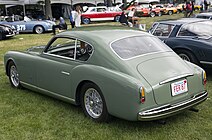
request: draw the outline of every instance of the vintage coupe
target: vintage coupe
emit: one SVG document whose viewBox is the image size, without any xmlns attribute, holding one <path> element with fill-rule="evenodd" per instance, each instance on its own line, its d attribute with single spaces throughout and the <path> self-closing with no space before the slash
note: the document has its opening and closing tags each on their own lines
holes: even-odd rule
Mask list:
<svg viewBox="0 0 212 140">
<path fill-rule="evenodd" d="M 46 32 L 52 31 L 52 26 L 55 25 L 55 22 L 48 20 L 33 20 L 23 21 L 25 20 L 17 21 L 9 21 L 3 20 L 5 21 L 1 21 L 0 24 L 10 25 L 11 26 L 16 29 L 19 33 L 24 33 L 26 32 L 31 33 L 29 32 L 40 34 Z"/>
<path fill-rule="evenodd" d="M 82 16 L 82 23 L 87 24 L 88 24 L 92 21 L 108 21 L 108 20 L 119 22 L 119 19 L 122 13 L 122 10 L 117 7 L 118 8 L 112 8 L 104 6 L 98 6 L 96 7 L 89 7 L 87 11 L 83 13 L 82 12 L 81 18 Z"/>
<path fill-rule="evenodd" d="M 155 22 L 152 26 L 149 32 L 156 36 L 157 36 L 162 40 L 170 47 L 181 57 L 185 60 L 189 61 L 201 66 L 205 66 L 207 67 L 211 65 L 212 63 L 212 22 L 211 20 L 207 20 L 195 18 L 182 18 L 184 19 Z"/>
<path fill-rule="evenodd" d="M 8 25 L 0 24 L 0 40 L 3 40 L 7 38 L 15 36 L 17 33 L 17 31 L 15 29 Z"/>
<path fill-rule="evenodd" d="M 156 37 L 146 32 L 120 29 L 112 30 L 98 30 L 89 31 L 70 31 L 61 33 L 53 37 L 46 46 L 32 47 L 24 52 L 10 51 L 5 54 L 4 61 L 7 75 L 13 87 L 19 88 L 23 87 L 43 93 L 77 105 L 81 105 L 85 114 L 92 119 L 96 121 L 107 121 L 110 115 L 132 121 L 143 120 L 141 121 L 154 120 L 167 117 L 193 107 L 207 99 L 208 92 L 205 90 L 206 78 L 205 71 L 201 68 L 189 62 L 183 60 L 168 47 Z"/>
</svg>

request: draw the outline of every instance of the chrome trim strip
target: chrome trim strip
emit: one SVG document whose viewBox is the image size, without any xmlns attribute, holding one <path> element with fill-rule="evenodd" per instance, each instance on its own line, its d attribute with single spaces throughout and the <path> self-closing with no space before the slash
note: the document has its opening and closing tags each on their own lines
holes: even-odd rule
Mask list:
<svg viewBox="0 0 212 140">
<path fill-rule="evenodd" d="M 22 84 L 24 84 L 33 88 L 35 88 L 44 92 L 46 92 L 58 97 L 60 97 L 60 98 L 68 100 L 72 102 L 75 102 L 75 99 L 69 98 L 58 94 L 44 89 L 38 87 L 24 82 L 22 81 L 19 82 Z"/>
<path fill-rule="evenodd" d="M 69 72 L 61 71 L 61 73 L 69 76 L 71 74 Z"/>
<path fill-rule="evenodd" d="M 44 52 L 43 54 L 55 57 L 69 60 L 75 60 L 75 59 L 68 57 L 66 57 L 58 55 L 47 53 Z"/>
<path fill-rule="evenodd" d="M 207 64 L 212 65 L 212 62 L 202 61 L 200 61 L 200 63 L 205 64 Z"/>
<path fill-rule="evenodd" d="M 182 75 L 170 78 L 163 81 L 158 84 L 161 85 L 175 80 L 185 77 L 193 76 L 193 74 L 185 74 L 183 75 Z"/>
<path fill-rule="evenodd" d="M 164 105 L 159 107 L 144 111 L 138 113 L 138 120 L 151 120 L 164 117 L 168 115 L 173 114 L 180 111 L 187 109 L 202 102 L 206 100 L 208 96 L 208 93 L 205 91 L 201 93 L 203 95 L 196 97 L 194 96 L 193 98 L 182 102 L 176 103 L 178 104 L 168 105 L 170 104 Z M 168 108 L 163 108 L 166 107 Z M 168 107 L 169 106 L 171 107 Z"/>
<path fill-rule="evenodd" d="M 11 34 L 6 35 L 6 37 L 11 37 L 15 35 L 15 33 Z"/>
</svg>

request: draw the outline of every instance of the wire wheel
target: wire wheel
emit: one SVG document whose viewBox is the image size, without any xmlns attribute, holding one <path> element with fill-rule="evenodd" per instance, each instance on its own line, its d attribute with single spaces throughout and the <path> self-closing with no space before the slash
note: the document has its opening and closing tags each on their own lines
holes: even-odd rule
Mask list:
<svg viewBox="0 0 212 140">
<path fill-rule="evenodd" d="M 80 96 L 81 101 L 81 105 L 85 115 L 95 121 L 100 122 L 107 122 L 109 120 L 110 116 L 108 113 L 105 100 L 103 95 L 99 87 L 93 83 L 86 83 L 82 86 Z"/>
<path fill-rule="evenodd" d="M 10 64 L 8 65 L 9 69 L 9 79 L 12 86 L 16 88 L 20 88 L 21 87 L 19 78 L 19 74 L 16 66 L 12 61 L 8 63 Z"/>
<path fill-rule="evenodd" d="M 91 117 L 93 118 L 97 118 L 101 116 L 103 109 L 103 104 L 102 99 L 100 95 L 97 90 L 93 88 L 89 88 L 85 93 L 84 98 L 84 102 L 86 110 Z"/>
<path fill-rule="evenodd" d="M 182 58 L 182 59 L 187 61 L 190 62 L 191 62 L 191 60 L 188 55 L 182 53 L 178 55 Z"/>
</svg>

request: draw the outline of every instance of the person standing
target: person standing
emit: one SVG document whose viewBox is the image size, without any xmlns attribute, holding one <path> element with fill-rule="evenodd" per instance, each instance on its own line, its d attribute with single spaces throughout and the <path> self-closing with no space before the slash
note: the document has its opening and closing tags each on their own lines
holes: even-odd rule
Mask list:
<svg viewBox="0 0 212 140">
<path fill-rule="evenodd" d="M 76 11 L 74 10 L 72 10 L 70 16 L 69 20 L 70 18 L 70 22 L 73 30 L 74 26 L 75 28 L 75 23 Z"/>
<path fill-rule="evenodd" d="M 195 11 L 194 5 L 194 1 L 190 1 L 191 5 L 191 9 L 190 16 L 194 15 L 193 14 L 194 9 Z"/>
<path fill-rule="evenodd" d="M 75 16 L 76 14 L 75 19 L 75 25 L 76 27 L 80 27 L 81 25 L 81 16 L 82 12 L 81 11 L 81 7 L 78 5 L 76 8 L 76 12 Z"/>
</svg>

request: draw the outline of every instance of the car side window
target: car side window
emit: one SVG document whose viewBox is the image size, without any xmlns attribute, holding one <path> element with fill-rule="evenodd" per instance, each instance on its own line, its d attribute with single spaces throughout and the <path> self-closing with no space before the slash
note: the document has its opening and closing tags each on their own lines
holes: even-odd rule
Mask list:
<svg viewBox="0 0 212 140">
<path fill-rule="evenodd" d="M 97 12 L 105 12 L 107 10 L 104 8 L 97 8 Z"/>
<path fill-rule="evenodd" d="M 168 24 L 159 24 L 155 30 L 153 34 L 153 35 L 158 36 L 169 36 L 174 27 L 174 25 Z"/>
<path fill-rule="evenodd" d="M 96 12 L 96 8 L 92 8 L 94 9 L 90 10 L 90 12 Z"/>
<path fill-rule="evenodd" d="M 185 28 L 181 28 L 181 29 L 178 34 L 178 36 L 196 36 L 196 34 L 190 31 Z"/>
<path fill-rule="evenodd" d="M 46 51 L 46 53 L 52 54 L 64 57 L 66 57 L 74 59 L 75 51 L 75 47 L 76 39 L 64 38 L 56 38 L 50 45 Z"/>
<path fill-rule="evenodd" d="M 77 40 L 77 44 L 76 49 L 77 50 L 76 53 L 76 60 L 85 61 L 87 61 L 93 52 L 93 47 L 89 44 L 83 41 Z"/>
</svg>

